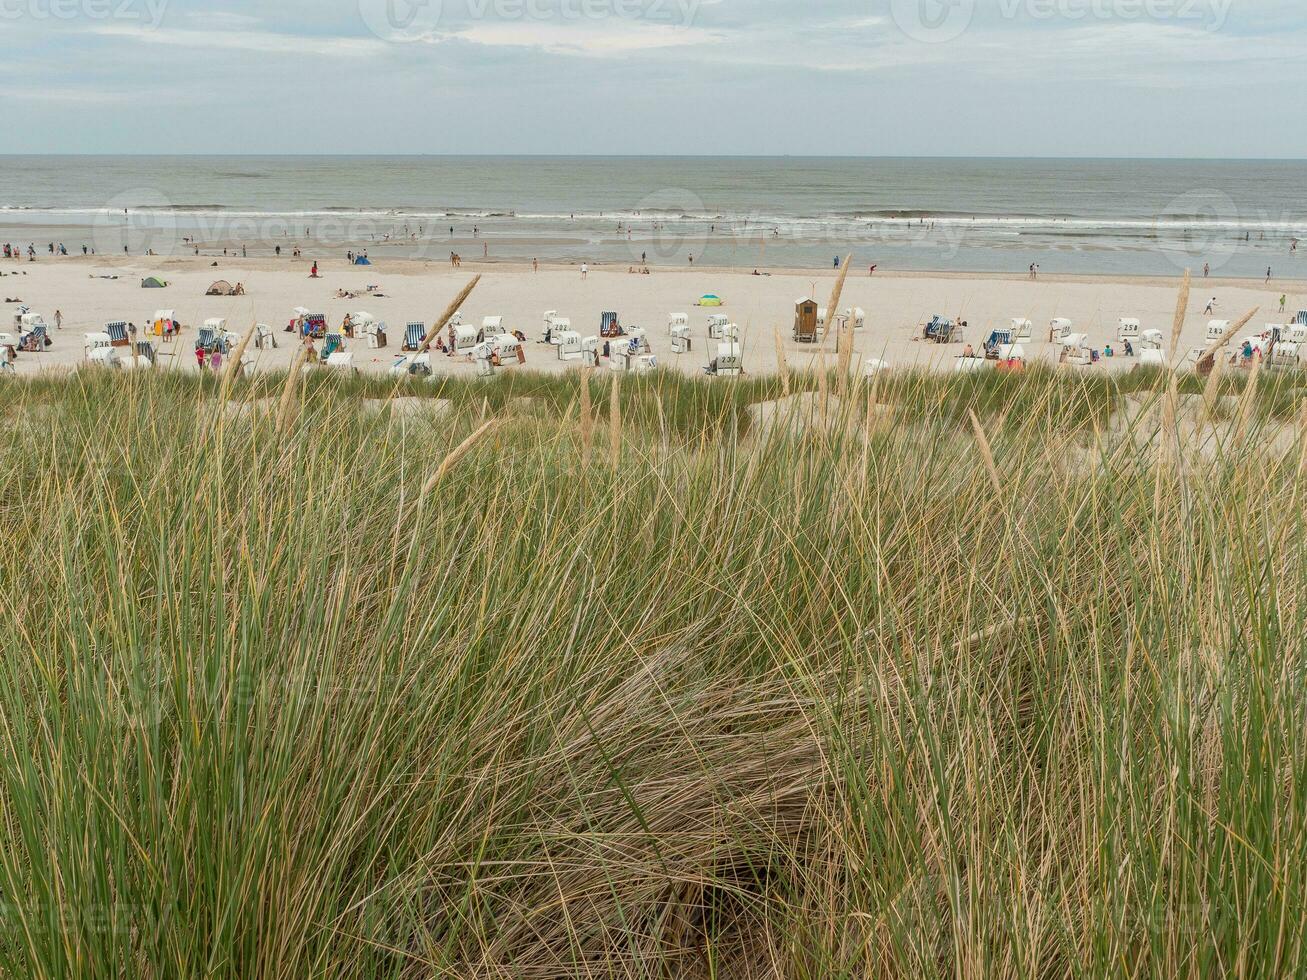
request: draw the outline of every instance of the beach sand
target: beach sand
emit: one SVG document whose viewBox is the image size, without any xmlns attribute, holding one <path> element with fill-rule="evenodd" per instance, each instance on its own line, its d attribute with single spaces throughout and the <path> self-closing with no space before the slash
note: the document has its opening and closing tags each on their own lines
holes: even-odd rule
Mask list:
<svg viewBox="0 0 1307 980">
<path fill-rule="evenodd" d="M 754 277 L 751 270 L 654 268 L 649 275 L 630 274 L 625 266 L 591 266 L 586 280 L 576 266 L 529 266 L 465 260 L 460 270 L 445 263 L 385 259 L 370 267 L 348 266 L 343 258 L 319 261 L 322 279 L 309 279 L 310 258 L 214 259 L 210 256 L 165 259 L 44 256 L 34 262 L 0 262 L 0 298 L 18 298 L 53 325 L 56 308 L 63 313 L 63 330 L 53 331 L 54 347 L 44 354 L 20 354 L 16 369 L 22 376 L 84 364 L 83 335 L 113 320 L 128 320 L 143 328 L 158 309 L 173 309 L 186 328 L 180 340 L 160 347 L 162 367 L 198 371 L 192 349 L 197 327 L 208 317 L 226 317 L 229 329 L 242 332 L 258 321 L 275 328 L 279 349 L 248 352 L 258 371 L 285 369 L 297 348 L 293 336 L 282 332 L 297 305 L 325 314 L 336 328 L 347 312 L 366 311 L 389 324 L 389 347 L 368 351 L 362 339 L 350 343 L 356 367 L 366 373 L 385 373 L 398 354 L 407 320 L 432 321 L 474 274 L 483 277 L 463 308 L 465 321 L 479 326 L 483 316 L 502 315 L 508 327 L 527 334 L 527 366 L 539 370 L 564 370 L 579 363 L 557 361 L 553 348 L 541 344 L 544 311 L 558 310 L 582 336 L 597 335 L 602 311 L 618 311 L 625 326 L 645 326 L 660 365 L 698 373 L 710 358 L 706 324 L 709 313 L 723 312 L 741 326 L 745 371 L 757 373 L 776 369 L 774 331 L 780 329 L 791 369 L 835 360 L 834 335 L 820 346 L 790 342 L 795 300 L 810 294 L 825 307 L 834 284 L 835 270 L 795 270 Z M 962 347 L 916 342 L 922 324 L 935 314 L 968 320 L 966 340 L 978 347 L 990 329 L 1022 316 L 1035 323 L 1027 358 L 1054 363 L 1055 348 L 1047 342 L 1049 320 L 1067 316 L 1096 348 L 1115 338 L 1117 318 L 1130 315 L 1170 336 L 1179 278 L 1042 277 L 884 272 L 869 276 L 865 266 L 851 271 L 839 306 L 864 308 L 867 326 L 854 335 L 858 358 L 880 357 L 893 368 L 924 367 L 950 369 Z M 1233 320 L 1255 306 L 1260 308 L 1247 332 L 1285 321 L 1307 302 L 1307 282 L 1204 279 L 1197 277 L 1193 287 L 1182 347 L 1202 346 L 1208 317 L 1203 311 L 1212 296 L 1217 299 L 1215 318 Z M 667 334 L 668 315 L 677 311 L 690 314 L 693 351 L 673 356 Z M 205 297 L 210 282 L 220 279 L 244 283 L 246 296 Z M 376 284 L 385 298 L 335 299 L 338 288 L 360 292 Z M 473 373 L 471 363 L 436 357 L 439 371 Z M 696 307 L 697 298 L 710 292 L 726 300 L 721 311 Z M 167 289 L 141 289 L 141 278 L 157 275 L 169 281 Z M 11 331 L 17 304 L 5 303 L 0 331 Z M 1128 368 L 1135 362 L 1120 357 L 1101 365 L 1102 370 Z M 1279 313 L 1280 295 L 1288 294 L 1287 313 Z"/>
</svg>

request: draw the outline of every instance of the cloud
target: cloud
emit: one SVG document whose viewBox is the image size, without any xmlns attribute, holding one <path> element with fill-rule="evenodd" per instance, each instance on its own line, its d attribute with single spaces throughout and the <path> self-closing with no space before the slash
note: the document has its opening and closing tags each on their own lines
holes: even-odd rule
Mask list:
<svg viewBox="0 0 1307 980">
<path fill-rule="evenodd" d="M 338 57 L 363 58 L 384 56 L 390 49 L 386 43 L 377 38 L 297 36 L 255 31 L 241 31 L 158 28 L 121 24 L 95 26 L 91 32 L 102 37 L 122 39 L 151 45 L 260 53 L 282 56 L 334 58 Z"/>
<path fill-rule="evenodd" d="M 534 48 L 554 55 L 576 55 L 594 58 L 616 58 L 636 53 L 720 43 L 725 37 L 712 32 L 660 24 L 600 21 L 587 23 L 583 26 L 547 21 L 543 22 L 488 22 L 471 25 L 452 33 L 441 35 L 441 39 L 454 38 L 489 47 Z"/>
</svg>

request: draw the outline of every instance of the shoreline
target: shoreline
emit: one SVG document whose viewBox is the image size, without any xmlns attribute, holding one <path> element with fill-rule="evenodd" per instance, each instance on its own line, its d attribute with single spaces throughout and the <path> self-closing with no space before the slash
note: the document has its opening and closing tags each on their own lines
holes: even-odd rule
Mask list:
<svg viewBox="0 0 1307 980">
<path fill-rule="evenodd" d="M 315 259 L 311 254 L 298 258 L 258 253 L 245 257 L 201 251 L 200 255 L 55 255 L 38 252 L 35 262 L 0 259 L 0 279 L 28 270 L 66 265 L 101 265 L 113 269 L 129 269 L 135 272 L 153 264 L 159 272 L 169 268 L 204 269 L 222 271 L 226 264 L 253 272 L 270 271 L 269 264 L 278 269 L 309 269 Z M 1034 280 L 1024 271 L 1001 272 L 986 270 L 878 268 L 874 275 L 868 275 L 865 265 L 860 273 L 857 267 L 850 268 L 848 280 L 935 280 L 1069 284 L 1178 285 L 1185 270 L 1178 267 L 1174 276 L 1155 274 L 1040 272 Z M 329 257 L 316 257 L 321 271 L 357 271 L 365 275 L 368 270 L 405 275 L 452 269 L 447 258 L 430 258 L 379 256 L 371 266 L 351 266 L 335 254 L 339 250 L 334 247 Z M 1247 288 L 1258 286 L 1291 294 L 1307 294 L 1307 268 L 1301 277 L 1273 277 L 1268 285 L 1260 278 L 1213 274 L 1204 278 L 1198 270 L 1190 269 L 1194 289 L 1205 282 L 1214 287 Z M 467 257 L 455 271 L 471 274 L 493 272 L 533 274 L 531 259 Z M 699 264 L 693 266 L 650 263 L 645 264 L 651 275 L 706 274 L 753 277 L 754 267 Z M 625 273 L 621 267 L 641 269 L 640 262 L 540 259 L 539 272 L 577 271 L 585 263 L 592 272 Z M 758 266 L 759 278 L 777 278 L 834 280 L 840 271 L 832 267 Z"/>
<path fill-rule="evenodd" d="M 384 259 L 365 267 L 347 265 L 343 258 L 319 257 L 320 279 L 309 279 L 310 258 L 70 256 L 0 263 L 0 300 L 19 300 L 53 326 L 56 309 L 63 314 L 63 329 L 51 332 L 56 345 L 44 354 L 20 354 L 15 371 L 22 376 L 84 364 L 83 336 L 115 320 L 135 323 L 161 350 L 160 364 L 198 372 L 192 353 L 198 327 L 208 318 L 226 318 L 228 329 L 242 333 L 257 322 L 271 326 L 279 346 L 276 350 L 246 351 L 258 372 L 287 368 L 298 346 L 293 335 L 283 331 L 297 306 L 323 313 L 335 329 L 348 313 L 366 312 L 388 324 L 386 348 L 369 350 L 361 337 L 348 343 L 356 368 L 366 374 L 386 374 L 399 355 L 407 321 L 431 322 L 475 275 L 482 278 L 463 308 L 465 322 L 478 327 L 486 316 L 503 316 L 506 329 L 524 332 L 528 368 L 562 372 L 580 363 L 558 360 L 556 349 L 540 343 L 545 311 L 558 311 L 582 337 L 598 335 L 601 312 L 617 311 L 624 326 L 643 326 L 660 366 L 698 375 L 717 348 L 707 334 L 707 315 L 720 312 L 739 325 L 745 372 L 769 373 L 777 366 L 776 332 L 790 367 L 820 365 L 835 358 L 834 331 L 823 344 L 796 344 L 791 338 L 796 299 L 809 295 L 827 306 L 836 270 L 771 270 L 650 267 L 650 274 L 629 274 L 627 265 L 592 264 L 585 280 L 575 264 L 541 263 L 467 261 L 455 270 L 447 261 Z M 1028 362 L 1055 364 L 1058 348 L 1048 342 L 1048 322 L 1067 316 L 1096 349 L 1115 339 L 1118 318 L 1135 317 L 1170 338 L 1179 278 L 1147 276 L 976 274 L 878 270 L 874 277 L 850 271 L 839 306 L 864 309 L 867 327 L 853 333 L 856 360 L 877 358 L 894 368 L 952 370 L 963 344 L 936 345 L 919 340 L 920 327 L 934 315 L 967 321 L 966 342 L 978 348 L 990 329 L 1008 326 L 1012 318 L 1032 320 L 1032 340 L 1025 344 Z M 1252 308 L 1259 309 L 1245 333 L 1258 333 L 1266 323 L 1284 323 L 1307 304 L 1307 280 L 1274 281 L 1269 285 L 1240 279 L 1199 277 L 1193 283 L 1180 352 L 1203 345 L 1208 319 L 1234 320 Z M 173 310 L 185 329 L 179 340 L 166 346 L 143 331 L 157 310 Z M 692 347 L 688 353 L 673 353 L 666 323 L 673 312 L 689 315 Z M 245 296 L 205 296 L 208 285 L 220 279 L 245 285 Z M 436 357 L 437 374 L 475 374 L 471 362 Z M 1087 370 L 1120 371 L 1136 363 L 1118 356 Z M 713 292 L 726 300 L 721 310 L 694 305 L 697 298 Z M 6 302 L 0 332 L 11 332 L 18 303 Z M 164 289 L 141 289 L 141 279 L 157 275 L 170 284 Z M 1213 296 L 1218 308 L 1210 318 L 1203 310 Z M 355 298 L 338 298 L 340 289 L 357 292 Z M 1279 296 L 1286 295 L 1285 314 L 1279 314 Z"/>
</svg>

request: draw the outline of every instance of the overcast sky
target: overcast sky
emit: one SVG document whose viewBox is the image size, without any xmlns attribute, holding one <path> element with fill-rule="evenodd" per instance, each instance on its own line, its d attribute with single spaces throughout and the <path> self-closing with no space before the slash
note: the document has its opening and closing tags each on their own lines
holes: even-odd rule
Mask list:
<svg viewBox="0 0 1307 980">
<path fill-rule="evenodd" d="M 397 153 L 583 153 L 1307 157 L 1303 109 L 1307 88 L 1307 2 L 1303 0 L 138 0 L 0 0 L 0 152 Z"/>
</svg>

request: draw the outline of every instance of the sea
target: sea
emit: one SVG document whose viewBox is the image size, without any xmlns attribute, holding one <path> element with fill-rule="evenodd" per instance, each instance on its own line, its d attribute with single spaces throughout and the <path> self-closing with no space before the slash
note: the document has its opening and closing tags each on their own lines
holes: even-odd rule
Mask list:
<svg viewBox="0 0 1307 980">
<path fill-rule="evenodd" d="M 857 269 L 1024 273 L 1034 264 L 1044 273 L 1170 276 L 1185 268 L 1236 277 L 1307 278 L 1307 161 L 739 157 L 453 156 L 0 156 L 0 240 L 47 251 L 166 255 L 241 249 L 254 256 L 299 247 L 307 255 L 366 251 L 373 264 L 391 257 L 520 261 L 766 268 L 829 268 L 851 253 Z"/>
</svg>

